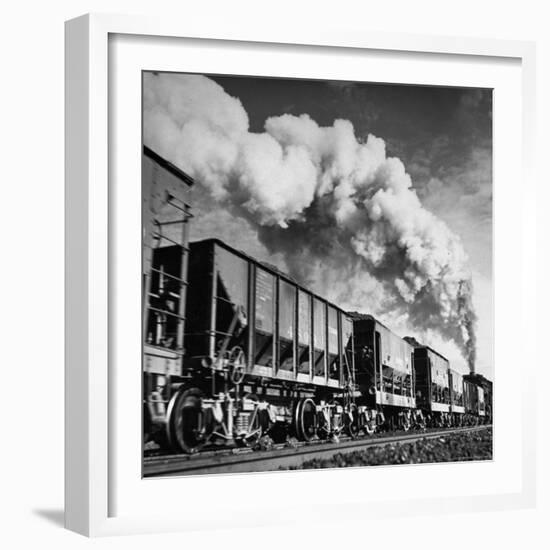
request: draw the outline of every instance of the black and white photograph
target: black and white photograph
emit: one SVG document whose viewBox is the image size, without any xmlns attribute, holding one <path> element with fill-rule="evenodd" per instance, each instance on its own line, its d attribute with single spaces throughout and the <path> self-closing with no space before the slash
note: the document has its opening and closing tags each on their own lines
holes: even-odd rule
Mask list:
<svg viewBox="0 0 550 550">
<path fill-rule="evenodd" d="M 492 89 L 144 71 L 142 75 L 142 377 L 143 477 L 172 476 L 493 460 L 494 335 L 493 330 L 493 93 Z"/>
<path fill-rule="evenodd" d="M 494 0 L 445 4 L 433 0 L 319 3 L 286 0 L 265 4 L 248 0 L 196 2 L 110 0 L 42 2 L 23 0 L 7 5 L 3 19 L 3 180 L 2 363 L 5 371 L 1 547 L 8 549 L 104 550 L 166 548 L 240 550 L 247 544 L 265 550 L 371 550 L 537 549 L 547 538 L 550 513 L 550 434 L 546 401 L 550 296 L 550 228 L 547 154 L 550 144 L 550 36 L 542 2 L 503 5 Z"/>
</svg>

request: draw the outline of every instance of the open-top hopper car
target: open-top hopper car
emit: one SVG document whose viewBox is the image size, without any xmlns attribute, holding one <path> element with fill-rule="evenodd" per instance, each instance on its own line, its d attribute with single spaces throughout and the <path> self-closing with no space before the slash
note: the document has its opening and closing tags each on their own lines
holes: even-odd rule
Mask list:
<svg viewBox="0 0 550 550">
<path fill-rule="evenodd" d="M 256 440 L 259 435 L 266 433 L 277 439 L 289 433 L 303 440 L 340 433 L 344 428 L 353 431 L 350 420 L 353 416 L 352 392 L 353 382 L 353 323 L 342 310 L 306 289 L 279 271 L 252 258 L 218 240 L 211 239 L 190 244 L 189 289 L 187 309 L 186 360 L 184 373 L 194 387 L 186 391 L 200 396 L 202 406 L 219 412 L 230 403 L 235 412 L 221 432 L 216 428 L 213 435 L 246 443 Z M 180 411 L 186 401 L 184 397 L 174 405 L 174 411 Z"/>
<path fill-rule="evenodd" d="M 355 378 L 357 387 L 356 400 L 360 414 L 359 424 L 368 434 L 383 426 L 388 429 L 409 429 L 413 423 L 421 421 L 416 411 L 413 369 L 413 346 L 395 334 L 387 327 L 370 315 L 353 313 L 355 346 Z"/>
</svg>

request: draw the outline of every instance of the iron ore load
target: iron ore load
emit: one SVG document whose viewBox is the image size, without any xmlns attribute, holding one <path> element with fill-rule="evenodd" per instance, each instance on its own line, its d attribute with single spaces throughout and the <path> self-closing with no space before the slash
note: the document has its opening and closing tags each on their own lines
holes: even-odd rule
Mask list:
<svg viewBox="0 0 550 550">
<path fill-rule="evenodd" d="M 214 238 L 189 244 L 188 229 L 191 222 L 191 192 L 194 182 L 189 176 L 148 148 L 144 148 L 142 173 L 143 267 L 143 399 L 145 443 L 150 440 L 174 450 L 193 453 L 210 443 L 253 446 L 295 438 L 301 440 L 337 438 L 342 433 L 354 438 L 361 432 L 371 434 L 377 430 L 407 430 L 413 427 L 422 427 L 434 417 L 446 425 L 462 423 L 462 417 L 483 418 L 479 403 L 484 390 L 477 382 L 454 378 L 447 361 L 436 352 L 401 338 L 372 316 L 347 312 L 275 269 Z M 433 361 L 436 371 L 426 366 Z"/>
</svg>

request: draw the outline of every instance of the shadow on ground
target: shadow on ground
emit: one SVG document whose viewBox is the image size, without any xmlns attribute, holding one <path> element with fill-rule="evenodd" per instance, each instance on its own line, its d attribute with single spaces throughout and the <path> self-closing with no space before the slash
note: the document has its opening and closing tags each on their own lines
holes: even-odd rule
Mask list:
<svg viewBox="0 0 550 550">
<path fill-rule="evenodd" d="M 60 509 L 36 509 L 32 511 L 36 516 L 40 517 L 49 522 L 59 527 L 64 527 L 64 510 Z"/>
</svg>

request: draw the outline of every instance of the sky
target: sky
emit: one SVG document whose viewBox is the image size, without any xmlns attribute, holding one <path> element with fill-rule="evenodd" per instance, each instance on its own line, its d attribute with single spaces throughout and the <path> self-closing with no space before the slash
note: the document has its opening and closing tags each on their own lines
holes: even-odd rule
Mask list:
<svg viewBox="0 0 550 550">
<path fill-rule="evenodd" d="M 194 215 L 190 239 L 217 237 L 259 259 L 278 266 L 328 298 L 341 301 L 350 309 L 376 314 L 401 336 L 413 335 L 445 354 L 456 369 L 467 373 L 467 359 L 463 351 L 468 338 L 452 332 L 465 316 L 448 309 L 462 309 L 463 298 L 456 299 L 457 279 L 471 277 L 471 308 L 477 319 L 473 325 L 476 371 L 493 378 L 492 324 L 492 90 L 366 83 L 216 76 L 187 81 L 185 75 L 151 75 L 144 82 L 144 142 L 196 178 L 193 203 Z M 434 309 L 427 297 L 426 287 L 445 304 L 441 309 Z M 349 258 L 354 267 L 344 273 L 338 267 Z M 362 288 L 359 295 L 341 287 L 354 285 Z M 451 259 L 437 257 L 448 248 Z M 380 253 L 396 261 L 379 261 Z M 353 173 L 342 165 L 354 163 Z M 308 152 L 308 159 L 301 158 L 304 147 Z M 334 277 L 322 272 L 333 268 Z M 400 268 L 408 275 L 401 281 Z M 313 181 L 310 195 L 306 182 Z M 439 331 L 438 316 L 444 320 Z"/>
</svg>

